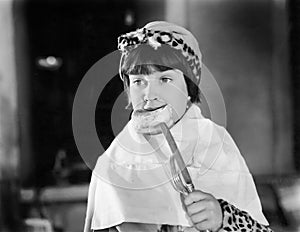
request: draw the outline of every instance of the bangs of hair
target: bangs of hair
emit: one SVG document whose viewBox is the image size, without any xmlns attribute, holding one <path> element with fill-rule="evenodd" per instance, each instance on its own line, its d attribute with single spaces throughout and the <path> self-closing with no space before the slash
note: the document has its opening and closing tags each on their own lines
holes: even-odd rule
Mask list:
<svg viewBox="0 0 300 232">
<path fill-rule="evenodd" d="M 124 61 L 124 62 L 121 68 L 122 74 L 129 75 L 129 74 L 136 75 L 149 75 L 155 72 L 160 71 L 166 71 L 172 69 L 178 69 L 187 74 L 187 71 L 183 64 L 186 63 L 179 51 L 173 49 L 166 45 L 164 45 L 155 50 L 149 45 L 142 45 L 131 51 Z"/>
</svg>

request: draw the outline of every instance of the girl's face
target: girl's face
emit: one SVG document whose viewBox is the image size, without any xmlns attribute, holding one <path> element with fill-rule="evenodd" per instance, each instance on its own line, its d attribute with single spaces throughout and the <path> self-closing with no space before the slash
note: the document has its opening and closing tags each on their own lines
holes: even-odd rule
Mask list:
<svg viewBox="0 0 300 232">
<path fill-rule="evenodd" d="M 128 95 L 131 102 L 134 110 L 148 111 L 152 111 L 156 109 L 160 108 L 166 105 L 170 105 L 173 109 L 174 115 L 173 119 L 175 122 L 182 117 L 185 112 L 187 107 L 188 97 L 188 93 L 186 84 L 184 78 L 183 73 L 176 69 L 161 72 L 157 71 L 149 75 L 145 75 L 141 74 L 137 75 L 129 75 L 129 84 Z"/>
</svg>

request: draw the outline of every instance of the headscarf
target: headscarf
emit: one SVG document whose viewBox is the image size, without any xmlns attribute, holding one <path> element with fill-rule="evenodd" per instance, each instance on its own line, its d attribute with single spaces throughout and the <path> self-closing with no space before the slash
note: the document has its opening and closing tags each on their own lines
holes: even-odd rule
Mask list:
<svg viewBox="0 0 300 232">
<path fill-rule="evenodd" d="M 130 51 L 143 44 L 149 45 L 156 50 L 160 48 L 161 46 L 166 45 L 179 51 L 180 51 L 187 61 L 194 75 L 194 83 L 198 85 L 200 82 L 202 62 L 202 55 L 200 51 L 198 43 L 196 39 L 191 32 L 184 28 L 180 26 L 170 23 L 162 21 L 155 21 L 145 25 L 144 27 L 120 36 L 118 39 L 118 48 L 122 53 L 120 64 L 120 75 L 122 79 L 121 68 L 124 61 L 130 52 Z"/>
</svg>

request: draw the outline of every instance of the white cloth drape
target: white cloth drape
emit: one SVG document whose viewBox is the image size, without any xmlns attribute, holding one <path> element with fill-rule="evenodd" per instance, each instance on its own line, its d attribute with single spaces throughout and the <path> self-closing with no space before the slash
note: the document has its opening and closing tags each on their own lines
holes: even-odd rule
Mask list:
<svg viewBox="0 0 300 232">
<path fill-rule="evenodd" d="M 168 161 L 171 153 L 163 135 L 145 136 L 135 133 L 129 122 L 123 130 L 115 139 L 105 153 L 99 157 L 92 175 L 90 186 L 85 229 L 102 229 L 128 222 L 135 223 L 181 225 L 189 228 L 192 224 L 183 208 L 179 193 L 175 191 L 170 181 Z M 249 171 L 245 162 L 233 140 L 226 130 L 203 117 L 200 110 L 196 105 L 192 105 L 181 120 L 170 130 L 187 165 L 195 186 L 198 189 L 212 194 L 217 198 L 222 198 L 240 209 L 248 212 L 254 219 L 263 224 L 269 224 L 263 215 L 260 202 L 252 176 Z"/>
</svg>

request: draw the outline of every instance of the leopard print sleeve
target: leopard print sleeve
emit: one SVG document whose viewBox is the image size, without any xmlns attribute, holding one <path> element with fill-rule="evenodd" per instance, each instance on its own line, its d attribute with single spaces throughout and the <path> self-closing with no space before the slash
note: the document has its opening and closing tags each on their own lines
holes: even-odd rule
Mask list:
<svg viewBox="0 0 300 232">
<path fill-rule="evenodd" d="M 223 215 L 223 223 L 222 228 L 218 231 L 221 232 L 235 231 L 248 232 L 253 232 L 251 231 L 260 232 L 273 232 L 272 229 L 265 225 L 263 225 L 259 223 L 250 216 L 247 212 L 243 211 L 240 210 L 226 201 L 221 199 L 218 199 L 219 202 L 222 209 Z"/>
</svg>

